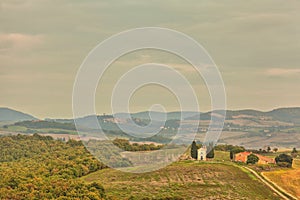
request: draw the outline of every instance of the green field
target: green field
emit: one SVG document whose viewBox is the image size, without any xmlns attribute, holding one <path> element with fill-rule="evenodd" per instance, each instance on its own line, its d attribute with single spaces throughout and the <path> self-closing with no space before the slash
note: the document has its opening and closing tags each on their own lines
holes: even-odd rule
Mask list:
<svg viewBox="0 0 300 200">
<path fill-rule="evenodd" d="M 173 164 L 163 169 L 154 172 L 142 174 L 136 174 L 126 173 L 112 169 L 106 169 L 95 172 L 81 178 L 83 180 L 88 183 L 93 182 L 98 182 L 104 186 L 108 198 L 115 199 L 164 199 L 168 198 L 189 199 L 195 198 L 196 199 L 280 199 L 263 184 L 238 167 L 228 164 L 204 162 L 190 161 L 181 161 Z"/>
<path fill-rule="evenodd" d="M 78 133 L 74 130 L 70 130 L 55 128 L 29 128 L 22 126 L 10 125 L 6 128 L 1 127 L 0 130 L 1 131 L 15 132 L 26 133 L 38 133 L 42 134 L 46 133 L 55 134 L 68 134 L 75 135 Z"/>
<path fill-rule="evenodd" d="M 230 158 L 230 153 L 225 151 L 215 151 L 215 156 L 213 160 L 216 161 L 221 161 L 219 162 L 227 161 L 231 161 Z"/>
</svg>

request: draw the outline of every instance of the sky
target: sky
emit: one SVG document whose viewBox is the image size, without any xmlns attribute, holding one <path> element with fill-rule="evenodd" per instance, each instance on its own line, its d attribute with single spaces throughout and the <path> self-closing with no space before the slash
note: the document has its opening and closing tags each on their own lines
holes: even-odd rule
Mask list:
<svg viewBox="0 0 300 200">
<path fill-rule="evenodd" d="M 77 72 L 84 59 L 93 48 L 101 42 L 111 36 L 125 30 L 141 27 L 162 27 L 176 30 L 188 35 L 194 39 L 206 49 L 218 67 L 223 79 L 226 91 L 228 109 L 240 109 L 249 108 L 261 110 L 271 110 L 278 107 L 300 106 L 300 0 L 253 0 L 249 1 L 231 0 L 226 1 L 212 0 L 190 0 L 186 1 L 172 0 L 157 1 L 125 0 L 120 1 L 109 0 L 0 0 L 0 107 L 8 107 L 28 113 L 40 118 L 67 118 L 72 117 L 72 91 Z M 138 64 L 150 62 L 157 62 L 167 64 L 175 68 L 190 81 L 197 94 L 200 104 L 201 111 L 208 111 L 212 108 L 205 84 L 199 75 L 195 75 L 192 66 L 169 54 L 144 50 L 123 57 L 114 62 L 98 85 L 96 97 L 96 106 L 97 113 L 111 113 L 110 101 L 112 89 L 122 74 Z M 164 105 L 167 111 L 178 110 L 178 103 L 174 95 L 163 88 L 153 85 L 138 89 L 130 101 L 130 110 L 134 112 L 146 110 L 153 104 L 158 103 Z"/>
</svg>

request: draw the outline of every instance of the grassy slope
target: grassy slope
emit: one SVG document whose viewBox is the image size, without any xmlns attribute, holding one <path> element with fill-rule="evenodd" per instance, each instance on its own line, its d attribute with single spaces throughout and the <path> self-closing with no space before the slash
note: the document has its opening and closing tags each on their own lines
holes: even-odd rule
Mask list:
<svg viewBox="0 0 300 200">
<path fill-rule="evenodd" d="M 142 199 L 145 197 L 157 199 L 168 197 L 182 197 L 185 199 L 246 199 L 279 199 L 272 192 L 263 185 L 255 178 L 250 176 L 238 167 L 228 164 L 215 163 L 205 162 L 184 161 L 175 163 L 163 169 L 154 172 L 142 174 L 133 174 L 121 172 L 113 169 L 107 169 L 98 171 L 82 178 L 86 182 L 99 181 L 105 188 L 107 196 L 113 199 L 127 199 L 132 196 L 136 199 Z"/>
<path fill-rule="evenodd" d="M 264 172 L 264 175 L 279 186 L 281 187 L 288 192 L 297 197 L 300 198 L 300 160 L 298 159 L 299 160 L 294 160 L 293 169 L 284 169 L 268 172 Z"/>
<path fill-rule="evenodd" d="M 35 128 L 29 129 L 31 128 L 27 128 L 23 126 L 22 126 L 11 125 L 6 128 L 0 127 L 0 131 L 18 132 L 25 132 L 30 129 L 33 132 L 40 133 L 40 134 L 45 133 L 51 133 L 55 134 L 55 133 L 59 134 L 60 133 L 65 134 L 69 134 L 73 135 L 77 134 L 77 132 L 72 130 L 61 129 L 55 128 L 38 128 L 40 129 Z"/>
</svg>

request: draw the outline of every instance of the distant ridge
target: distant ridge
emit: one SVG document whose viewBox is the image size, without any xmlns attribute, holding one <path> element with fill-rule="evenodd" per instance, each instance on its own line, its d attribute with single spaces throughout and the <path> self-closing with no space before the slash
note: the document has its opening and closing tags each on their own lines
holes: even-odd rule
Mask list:
<svg viewBox="0 0 300 200">
<path fill-rule="evenodd" d="M 147 120 L 150 119 L 150 116 L 154 118 L 152 119 L 159 120 L 164 120 L 165 118 L 165 117 L 169 120 L 177 120 L 181 119 L 181 117 L 184 119 L 190 117 L 192 117 L 196 115 L 199 115 L 199 113 L 197 112 L 183 111 L 181 114 L 181 112 L 178 111 L 165 113 L 161 112 L 153 111 L 142 111 L 144 112 L 130 113 L 131 117 L 136 118 Z M 129 114 L 125 113 L 117 113 L 116 115 L 115 113 L 115 117 L 120 118 L 124 118 Z M 182 114 L 182 116 L 180 115 Z"/>
<path fill-rule="evenodd" d="M 234 118 L 233 117 L 241 115 L 247 116 L 260 117 L 271 117 L 272 119 L 281 121 L 285 122 L 289 122 L 297 124 L 300 124 L 300 107 L 292 107 L 288 108 L 278 108 L 271 111 L 266 111 L 266 112 L 255 110 L 250 109 L 238 110 L 226 110 L 226 120 L 230 120 Z M 202 120 L 207 120 L 211 119 L 211 114 L 214 113 L 221 113 L 221 111 L 215 110 L 217 111 L 202 113 L 201 113 L 200 117 L 199 114 L 193 116 L 185 119 L 190 120 L 195 120 L 200 118 Z"/>
<path fill-rule="evenodd" d="M 34 120 L 38 119 L 36 118 L 31 115 L 20 112 L 9 108 L 2 108 L 4 107 L 0 108 L 0 121 L 4 122 L 5 121 L 10 122 L 14 122 L 30 120 Z"/>
<path fill-rule="evenodd" d="M 277 108 L 270 111 L 260 111 L 252 109 L 232 110 L 226 110 L 226 120 L 231 120 L 238 116 L 261 117 L 270 117 L 274 120 L 285 122 L 295 123 L 296 124 L 300 124 L 300 107 L 289 107 L 285 108 Z M 168 113 L 148 111 L 142 111 L 144 112 L 130 113 L 131 117 L 143 119 L 148 120 L 152 116 L 154 120 L 163 120 L 165 116 L 169 120 L 179 120 L 181 115 L 180 111 L 176 112 L 168 112 Z M 34 116 L 8 108 L 3 108 L 3 106 L 0 110 L 0 121 L 8 121 L 13 122 L 31 120 L 37 120 Z M 201 113 L 190 111 L 182 111 L 182 117 L 186 120 L 199 120 L 197 119 L 206 120 L 211 120 L 211 114 L 213 113 L 220 114 L 224 112 L 220 110 L 215 110 L 217 111 L 213 111 Z M 58 122 L 66 123 L 72 123 L 74 119 L 52 119 Z M 129 115 L 125 113 L 118 113 L 113 116 L 119 118 L 124 118 Z M 86 116 L 81 118 L 81 120 L 88 121 L 90 120 L 91 116 Z M 112 117 L 112 114 L 105 117 Z M 104 116 L 96 115 L 101 118 Z M 46 121 L 51 120 L 50 118 Z"/>
</svg>

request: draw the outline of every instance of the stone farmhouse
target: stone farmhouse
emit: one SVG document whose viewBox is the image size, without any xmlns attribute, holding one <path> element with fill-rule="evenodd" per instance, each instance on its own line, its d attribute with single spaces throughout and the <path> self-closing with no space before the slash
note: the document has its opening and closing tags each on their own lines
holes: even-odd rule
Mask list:
<svg viewBox="0 0 300 200">
<path fill-rule="evenodd" d="M 232 159 L 236 162 L 242 162 L 246 163 L 247 162 L 247 158 L 251 153 L 252 155 L 252 152 L 240 152 L 242 153 L 238 153 L 234 155 L 234 159 Z M 253 154 L 257 156 L 259 159 L 258 164 L 275 164 L 275 159 L 267 157 L 257 154 L 253 153 Z"/>
</svg>

